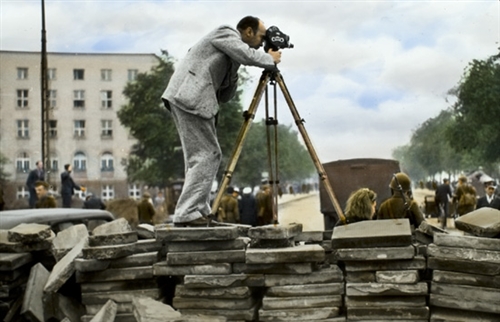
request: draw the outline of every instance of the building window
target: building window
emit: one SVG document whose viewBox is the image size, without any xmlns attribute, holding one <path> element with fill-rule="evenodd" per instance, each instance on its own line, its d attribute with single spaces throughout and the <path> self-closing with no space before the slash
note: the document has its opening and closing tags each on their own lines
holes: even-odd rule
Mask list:
<svg viewBox="0 0 500 322">
<path fill-rule="evenodd" d="M 24 138 L 22 139 L 29 138 L 29 120 L 17 120 L 17 132 L 18 138 Z"/>
<path fill-rule="evenodd" d="M 84 137 L 85 135 L 85 120 L 75 120 L 74 123 L 74 136 L 77 137 Z"/>
<path fill-rule="evenodd" d="M 101 156 L 101 171 L 114 171 L 114 161 L 113 156 L 111 153 L 107 152 Z"/>
<path fill-rule="evenodd" d="M 74 69 L 73 72 L 74 80 L 84 80 L 84 69 Z"/>
<path fill-rule="evenodd" d="M 87 162 L 86 155 L 82 152 L 77 152 L 76 154 L 75 152 L 73 163 L 73 170 L 76 171 L 86 171 L 86 160 Z"/>
<path fill-rule="evenodd" d="M 111 81 L 112 79 L 112 70 L 110 69 L 101 69 L 101 80 L 104 81 Z"/>
<path fill-rule="evenodd" d="M 18 186 L 17 189 L 16 198 L 19 199 L 29 198 L 29 192 L 25 186 Z"/>
<path fill-rule="evenodd" d="M 50 170 L 53 171 L 58 171 L 59 167 L 58 158 L 55 156 L 51 156 L 50 163 L 51 163 L 51 167 Z"/>
<path fill-rule="evenodd" d="M 102 128 L 101 132 L 101 136 L 105 138 L 109 138 L 112 137 L 112 120 L 101 120 L 101 126 Z"/>
<path fill-rule="evenodd" d="M 141 189 L 139 185 L 137 184 L 129 184 L 128 190 L 129 192 L 129 197 L 136 199 L 136 200 L 141 198 Z"/>
<path fill-rule="evenodd" d="M 84 108 L 85 106 L 85 91 L 83 90 L 75 90 L 74 93 L 74 108 Z"/>
<path fill-rule="evenodd" d="M 57 120 L 49 120 L 49 133 L 48 133 L 50 138 L 56 138 L 57 136 Z"/>
<path fill-rule="evenodd" d="M 128 69 L 128 81 L 135 81 L 137 79 L 138 71 L 137 69 Z"/>
<path fill-rule="evenodd" d="M 21 90 L 17 90 L 17 107 L 20 108 L 24 108 L 28 107 L 28 100 L 29 90 L 23 89 Z"/>
<path fill-rule="evenodd" d="M 54 108 L 56 107 L 56 103 L 57 91 L 55 90 L 49 90 L 48 93 L 49 107 L 53 109 Z"/>
<path fill-rule="evenodd" d="M 114 198 L 114 186 L 112 185 L 103 185 L 102 188 L 101 196 L 102 200 L 106 201 L 110 200 Z"/>
<path fill-rule="evenodd" d="M 112 91 L 101 91 L 101 107 L 107 109 L 112 108 Z"/>
<path fill-rule="evenodd" d="M 28 153 L 24 152 L 23 152 L 19 154 L 16 159 L 16 171 L 19 172 L 28 172 L 30 169 L 30 161 Z"/>
<path fill-rule="evenodd" d="M 54 68 L 51 68 L 47 69 L 47 79 L 50 80 L 55 80 L 56 78 L 56 69 Z"/>
<path fill-rule="evenodd" d="M 17 75 L 18 79 L 28 79 L 28 68 L 20 67 L 21 68 L 17 68 Z"/>
</svg>

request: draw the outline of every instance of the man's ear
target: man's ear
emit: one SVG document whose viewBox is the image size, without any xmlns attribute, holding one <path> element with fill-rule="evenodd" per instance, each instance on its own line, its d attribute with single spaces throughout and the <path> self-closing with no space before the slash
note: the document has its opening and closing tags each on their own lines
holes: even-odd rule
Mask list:
<svg viewBox="0 0 500 322">
<path fill-rule="evenodd" d="M 245 30 L 245 34 L 247 37 L 251 37 L 254 36 L 254 33 L 252 28 L 251 27 L 247 27 Z"/>
</svg>

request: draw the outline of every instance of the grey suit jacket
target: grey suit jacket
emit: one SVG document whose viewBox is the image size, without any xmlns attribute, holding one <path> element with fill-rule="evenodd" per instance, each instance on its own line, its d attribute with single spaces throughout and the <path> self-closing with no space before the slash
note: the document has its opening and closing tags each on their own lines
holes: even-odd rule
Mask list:
<svg viewBox="0 0 500 322">
<path fill-rule="evenodd" d="M 240 32 L 229 26 L 221 26 L 213 31 L 203 38 L 189 50 L 186 56 L 176 69 L 170 80 L 168 85 L 161 98 L 188 112 L 208 119 L 213 117 L 218 113 L 219 104 L 229 101 L 234 95 L 237 87 L 238 76 L 237 72 L 240 65 L 248 65 L 260 67 L 267 69 L 276 69 L 272 56 L 264 52 L 251 48 L 241 40 Z"/>
</svg>

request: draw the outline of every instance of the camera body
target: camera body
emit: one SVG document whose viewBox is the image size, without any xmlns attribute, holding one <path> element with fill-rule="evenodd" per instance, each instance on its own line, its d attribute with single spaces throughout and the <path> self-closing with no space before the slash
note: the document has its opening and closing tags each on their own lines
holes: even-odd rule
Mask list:
<svg viewBox="0 0 500 322">
<path fill-rule="evenodd" d="M 273 49 L 274 52 L 280 49 L 287 48 L 292 48 L 295 46 L 289 42 L 290 37 L 279 30 L 279 28 L 275 26 L 270 26 L 266 31 L 264 49 L 267 53 L 269 49 Z"/>
</svg>

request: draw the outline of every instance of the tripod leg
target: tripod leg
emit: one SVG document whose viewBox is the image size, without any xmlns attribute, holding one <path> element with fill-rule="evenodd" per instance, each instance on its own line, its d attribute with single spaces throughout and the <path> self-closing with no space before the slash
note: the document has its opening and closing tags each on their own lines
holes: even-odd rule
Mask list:
<svg viewBox="0 0 500 322">
<path fill-rule="evenodd" d="M 328 195 L 333 205 L 335 210 L 344 224 L 346 223 L 346 219 L 335 195 L 332 187 L 324 169 L 318 157 L 310 139 L 306 131 L 303 123 L 303 119 L 301 119 L 293 101 L 281 75 L 279 72 L 276 72 L 275 78 L 281 89 L 293 116 L 296 124 L 300 132 L 308 150 L 314 164 L 318 172 L 320 179 L 323 183 L 326 189 Z"/>
<path fill-rule="evenodd" d="M 213 202 L 211 210 L 211 216 L 214 217 L 218 210 L 220 202 L 231 180 L 235 168 L 242 150 L 243 143 L 247 136 L 263 93 L 266 87 L 270 77 L 270 72 L 265 70 L 260 79 L 251 103 L 248 109 L 245 113 L 245 119 L 241 127 L 234 147 L 232 153 L 225 170 L 223 178 L 220 183 L 218 192 Z"/>
</svg>

